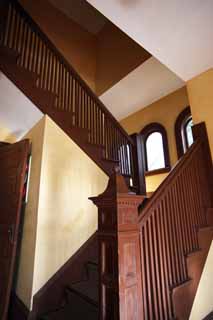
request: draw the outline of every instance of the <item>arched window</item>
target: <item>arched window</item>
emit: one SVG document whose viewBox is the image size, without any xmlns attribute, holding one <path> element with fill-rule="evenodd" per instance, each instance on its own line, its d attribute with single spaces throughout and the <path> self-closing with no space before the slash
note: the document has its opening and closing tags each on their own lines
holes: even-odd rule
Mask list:
<svg viewBox="0 0 213 320">
<path fill-rule="evenodd" d="M 141 135 L 144 149 L 145 157 L 145 167 L 146 173 L 149 173 L 153 172 L 157 173 L 157 171 L 164 171 L 164 169 L 170 170 L 170 164 L 168 148 L 168 143 L 166 131 L 164 127 L 161 124 L 157 123 L 152 123 L 148 125 L 141 131 Z"/>
<path fill-rule="evenodd" d="M 192 131 L 193 121 L 192 119 L 190 107 L 187 107 L 181 112 L 177 118 L 175 125 L 175 133 L 177 149 L 178 158 L 182 157 L 185 152 L 186 152 L 193 142 L 193 136 Z"/>
</svg>

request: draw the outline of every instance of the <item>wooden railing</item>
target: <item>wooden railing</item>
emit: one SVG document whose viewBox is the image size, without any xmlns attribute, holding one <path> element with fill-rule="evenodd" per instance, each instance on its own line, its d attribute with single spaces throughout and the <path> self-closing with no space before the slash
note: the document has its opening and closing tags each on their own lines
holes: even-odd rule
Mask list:
<svg viewBox="0 0 213 320">
<path fill-rule="evenodd" d="M 7 17 L 5 27 L 1 37 L 1 45 L 16 51 L 19 55 L 17 60 L 18 65 L 38 75 L 37 87 L 48 91 L 54 94 L 56 98 L 54 110 L 68 113 L 66 117 L 70 118 L 70 125 L 75 128 L 80 128 L 88 130 L 89 138 L 89 142 L 95 145 L 103 147 L 103 158 L 109 160 L 119 163 L 122 174 L 129 176 L 133 175 L 132 152 L 133 144 L 132 140 L 112 115 L 60 53 L 53 43 L 52 43 L 17 1 L 7 1 Z"/>
<path fill-rule="evenodd" d="M 172 297 L 172 289 L 184 283 L 189 280 L 185 256 L 199 249 L 198 240 L 198 228 L 207 226 L 206 214 L 207 210 L 212 205 L 210 180 L 209 179 L 212 175 L 212 163 L 208 162 L 210 153 L 205 146 L 208 144 L 207 135 L 204 134 L 205 139 L 197 139 L 190 149 L 178 163 L 167 178 L 155 193 L 140 214 L 139 219 L 141 250 L 142 292 L 144 311 L 144 319 L 157 319 L 162 320 L 175 318 Z M 203 132 L 205 126 L 200 125 Z"/>
<path fill-rule="evenodd" d="M 203 260 L 203 248 L 199 248 L 198 229 L 207 226 L 207 209 L 212 207 L 213 202 L 212 195 L 212 163 L 205 124 L 202 123 L 193 127 L 195 142 L 148 201 L 143 197 L 129 193 L 123 177 L 117 173 L 111 176 L 108 186 L 104 193 L 91 199 L 97 206 L 99 210 L 98 232 L 100 268 L 100 320 L 160 320 L 189 319 L 189 314 L 200 276 L 194 270 L 202 267 L 200 258 L 196 261 L 199 265 L 193 265 L 193 275 L 194 279 L 189 279 L 190 270 L 187 261 L 187 255 L 193 254 L 189 257 L 197 257 L 201 251 Z M 179 301 L 180 294 L 176 295 L 177 290 L 182 290 L 186 284 L 187 292 L 184 296 L 185 301 Z M 194 283 L 188 290 L 187 285 Z"/>
</svg>

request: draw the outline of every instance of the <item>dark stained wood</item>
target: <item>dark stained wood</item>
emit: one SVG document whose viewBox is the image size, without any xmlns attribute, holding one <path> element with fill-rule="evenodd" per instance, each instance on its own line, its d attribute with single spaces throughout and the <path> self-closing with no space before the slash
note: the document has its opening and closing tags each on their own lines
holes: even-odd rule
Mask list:
<svg viewBox="0 0 213 320">
<path fill-rule="evenodd" d="M 150 171 L 145 171 L 145 176 L 149 176 L 165 173 L 167 173 L 171 171 L 171 167 L 164 167 L 166 168 L 162 168 Z"/>
<path fill-rule="evenodd" d="M 146 195 L 146 191 L 145 172 L 145 160 L 144 156 L 145 156 L 144 150 L 144 146 L 142 142 L 140 134 L 132 134 L 131 137 L 134 142 L 133 150 L 132 152 L 134 169 L 133 172 L 133 186 L 134 186 L 138 187 L 136 189 L 138 193 L 142 195 Z"/>
<path fill-rule="evenodd" d="M 213 312 L 212 312 L 207 316 L 202 320 L 212 320 L 213 318 Z"/>
<path fill-rule="evenodd" d="M 50 116 L 54 115 L 53 119 L 109 176 L 114 168 L 113 162 L 110 166 L 100 159 L 99 155 L 95 152 L 95 148 L 88 150 L 87 146 L 87 142 L 94 144 L 103 145 L 105 149 L 104 156 L 106 160 L 119 161 L 122 174 L 128 175 L 133 177 L 134 173 L 134 166 L 132 162 L 133 141 L 118 122 L 106 108 L 103 104 L 65 59 L 54 45 L 22 7 L 18 1 L 10 0 L 7 3 L 7 8 L 4 15 L 0 15 L 4 21 L 2 29 L 2 42 L 3 48 L 0 46 L 0 68 L 39 109 Z M 84 135 L 72 135 L 72 128 L 88 129 L 88 134 L 87 141 L 84 141 Z M 66 118 L 65 124 L 59 114 L 54 113 L 57 110 L 64 114 Z"/>
<path fill-rule="evenodd" d="M 208 226 L 207 214 L 212 206 L 212 161 L 205 124 L 197 124 L 193 129 L 195 142 L 180 160 L 160 186 L 148 201 L 142 207 L 139 217 L 139 221 L 141 236 L 141 263 L 143 300 L 145 319 L 157 319 L 162 320 L 166 319 L 170 320 L 175 318 L 183 320 L 188 319 L 199 281 L 213 234 L 210 234 L 209 244 L 203 249 L 202 243 L 206 239 L 206 235 L 202 241 L 199 235 L 200 230 Z"/>
<path fill-rule="evenodd" d="M 28 309 L 18 297 L 14 292 L 13 292 L 11 296 L 10 303 L 8 318 L 8 320 L 27 320 L 30 313 L 30 312 Z"/>
<path fill-rule="evenodd" d="M 208 208 L 213 208 L 213 176 L 212 159 L 208 136 L 206 127 L 205 122 L 203 122 L 192 126 L 193 136 L 195 141 L 196 140 L 200 138 L 202 141 L 202 148 L 203 156 L 205 157 L 205 161 L 203 165 L 205 169 L 206 173 L 206 176 L 208 180 L 209 189 L 210 197 L 209 201 Z"/>
<path fill-rule="evenodd" d="M 12 285 L 16 254 L 17 246 L 21 215 L 22 198 L 27 161 L 30 149 L 30 145 L 28 139 L 15 144 L 2 147 L 0 153 L 0 248 L 0 304 L 0 316 L 2 320 L 6 320 L 10 295 Z"/>
<path fill-rule="evenodd" d="M 99 268 L 100 276 L 100 288 L 99 292 L 100 296 L 99 306 L 100 312 L 99 319 L 109 320 L 122 319 L 128 320 L 132 319 L 136 320 L 143 319 L 142 293 L 141 278 L 140 239 L 139 241 L 138 216 L 138 207 L 145 197 L 129 194 L 124 178 L 119 173 L 114 173 L 111 177 L 107 188 L 105 192 L 99 196 L 94 198 L 89 198 L 98 206 L 98 230 L 99 250 L 100 264 Z"/>
<path fill-rule="evenodd" d="M 61 267 L 35 295 L 33 299 L 33 309 L 30 314 L 30 319 L 38 319 L 38 317 L 49 312 L 51 310 L 61 307 L 64 297 L 64 289 L 68 286 L 75 282 L 82 280 L 83 269 L 87 261 L 96 261 L 98 256 L 98 245 L 97 232 L 91 236 L 71 258 Z"/>
<path fill-rule="evenodd" d="M 184 121 L 191 116 L 191 111 L 189 106 L 185 108 L 178 116 L 175 123 L 175 135 L 177 151 L 178 159 L 182 157 L 184 153 L 184 149 L 182 137 L 182 126 Z"/>
<path fill-rule="evenodd" d="M 165 128 L 159 123 L 150 123 L 142 129 L 140 133 L 143 145 L 144 145 L 145 161 L 145 171 L 148 172 L 147 153 L 146 146 L 146 142 L 149 136 L 150 135 L 155 132 L 159 132 L 162 136 L 164 153 L 165 164 L 165 168 L 170 168 L 170 159 L 168 142 L 167 133 Z"/>
</svg>

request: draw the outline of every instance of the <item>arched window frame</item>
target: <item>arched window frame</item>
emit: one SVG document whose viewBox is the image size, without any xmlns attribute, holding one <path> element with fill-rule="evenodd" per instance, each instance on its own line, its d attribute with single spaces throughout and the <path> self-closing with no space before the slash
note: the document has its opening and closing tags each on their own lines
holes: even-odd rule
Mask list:
<svg viewBox="0 0 213 320">
<path fill-rule="evenodd" d="M 192 118 L 190 107 L 189 106 L 185 108 L 178 116 L 175 123 L 175 135 L 177 151 L 178 159 L 182 157 L 183 156 L 185 152 L 185 148 L 187 149 L 189 148 L 188 141 L 186 134 L 186 129 L 187 125 Z M 185 144 L 184 146 L 183 137 L 184 136 Z"/>
<path fill-rule="evenodd" d="M 171 168 L 170 161 L 167 133 L 164 127 L 159 123 L 151 123 L 143 128 L 140 133 L 142 139 L 143 149 L 145 157 L 145 174 L 148 175 L 156 174 L 170 171 Z M 146 145 L 147 140 L 150 135 L 156 132 L 161 133 L 163 144 L 164 157 L 165 163 L 165 167 L 153 170 L 148 170 L 148 161 Z"/>
</svg>

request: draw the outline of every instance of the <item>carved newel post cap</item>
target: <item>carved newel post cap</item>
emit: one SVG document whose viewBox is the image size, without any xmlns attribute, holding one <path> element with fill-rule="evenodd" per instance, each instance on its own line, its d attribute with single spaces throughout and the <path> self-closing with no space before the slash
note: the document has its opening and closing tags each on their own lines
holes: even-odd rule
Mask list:
<svg viewBox="0 0 213 320">
<path fill-rule="evenodd" d="M 98 199 L 109 198 L 114 198 L 118 195 L 116 194 L 128 194 L 129 190 L 127 186 L 126 182 L 124 178 L 120 173 L 120 169 L 119 167 L 115 167 L 113 172 L 109 179 L 107 187 L 105 191 L 97 197 L 90 197 L 89 199 L 95 203 Z"/>
</svg>

